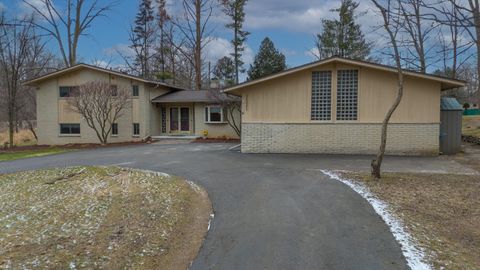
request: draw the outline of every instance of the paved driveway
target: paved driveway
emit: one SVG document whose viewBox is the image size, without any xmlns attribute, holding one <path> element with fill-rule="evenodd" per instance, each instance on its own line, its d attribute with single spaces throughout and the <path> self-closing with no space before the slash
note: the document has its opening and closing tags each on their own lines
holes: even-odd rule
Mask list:
<svg viewBox="0 0 480 270">
<path fill-rule="evenodd" d="M 80 151 L 52 156 L 0 163 L 0 173 L 51 167 L 79 165 L 115 165 L 160 171 L 181 176 L 199 183 L 207 189 L 213 203 L 215 216 L 205 242 L 191 269 L 403 269 L 407 268 L 399 246 L 383 222 L 366 201 L 344 185 L 323 175 L 318 169 L 368 169 L 369 157 L 359 156 L 295 155 L 250 155 L 228 151 L 229 144 L 177 144 L 173 145 L 148 145 Z M 436 158 L 386 158 L 386 168 L 393 170 L 418 171 L 465 170 L 459 164 Z"/>
</svg>

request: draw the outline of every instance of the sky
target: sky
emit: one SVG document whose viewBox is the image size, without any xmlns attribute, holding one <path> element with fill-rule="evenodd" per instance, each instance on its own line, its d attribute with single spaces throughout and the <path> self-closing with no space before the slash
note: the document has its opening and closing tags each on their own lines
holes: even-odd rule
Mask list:
<svg viewBox="0 0 480 270">
<path fill-rule="evenodd" d="M 314 47 L 315 34 L 321 32 L 321 19 L 333 19 L 338 16 L 332 9 L 340 6 L 340 0 L 248 0 L 246 7 L 245 29 L 251 33 L 246 42 L 246 50 L 243 57 L 246 69 L 252 62 L 262 40 L 266 37 L 272 39 L 276 47 L 285 54 L 289 68 L 310 62 L 315 59 L 311 52 Z M 128 31 L 134 20 L 138 7 L 138 0 L 119 0 L 117 5 L 112 8 L 107 17 L 97 19 L 87 31 L 87 35 L 81 39 L 78 50 L 79 58 L 81 62 L 115 66 L 120 65 L 124 62 L 116 51 L 128 51 Z M 206 59 L 214 65 L 217 59 L 229 54 L 231 48 L 229 41 L 232 37 L 231 31 L 223 28 L 227 18 L 218 10 L 212 18 L 210 26 L 213 30 L 211 36 L 212 40 L 205 49 Z M 358 11 L 365 14 L 357 19 L 367 37 L 371 42 L 380 38 L 373 33 L 373 29 L 380 21 L 371 7 L 367 5 L 368 1 L 361 0 Z M 0 0 L 0 7 L 10 14 L 25 14 L 32 11 L 20 0 Z M 181 0 L 169 0 L 169 10 L 174 13 Z M 51 41 L 48 45 L 53 52 L 58 52 L 58 48 L 55 42 Z M 54 0 L 55 5 L 61 5 L 64 0 Z M 102 3 L 108 3 L 110 0 L 98 0 Z M 34 4 L 40 0 L 27 0 Z"/>
</svg>

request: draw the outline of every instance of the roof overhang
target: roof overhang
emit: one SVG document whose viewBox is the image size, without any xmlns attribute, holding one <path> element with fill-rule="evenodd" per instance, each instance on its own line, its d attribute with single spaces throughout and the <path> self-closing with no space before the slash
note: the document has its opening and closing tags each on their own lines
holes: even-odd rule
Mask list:
<svg viewBox="0 0 480 270">
<path fill-rule="evenodd" d="M 191 103 L 195 102 L 200 103 L 212 103 L 231 102 L 238 101 L 238 98 L 228 94 L 223 93 L 219 90 L 182 90 L 168 93 L 157 97 L 151 100 L 152 103 Z"/>
<path fill-rule="evenodd" d="M 395 73 L 398 72 L 396 68 L 390 66 L 374 63 L 363 61 L 337 57 L 332 57 L 293 68 L 255 80 L 250 81 L 227 88 L 222 92 L 239 95 L 241 90 L 247 87 L 260 83 L 302 71 L 329 64 L 338 63 L 363 67 Z M 417 78 L 421 78 L 434 81 L 441 83 L 441 91 L 465 86 L 466 82 L 464 81 L 452 79 L 434 75 L 421 73 L 409 70 L 404 70 L 405 75 Z"/>
<path fill-rule="evenodd" d="M 87 69 L 109 74 L 112 75 L 125 78 L 144 83 L 154 86 L 162 86 L 170 88 L 176 90 L 186 90 L 186 89 L 176 86 L 171 85 L 161 82 L 150 80 L 145 79 L 140 77 L 121 72 L 90 65 L 82 63 L 76 65 L 56 71 L 52 72 L 30 80 L 22 82 L 24 85 L 31 86 L 36 86 L 41 83 L 50 79 L 64 75 L 73 72 L 84 69 Z"/>
</svg>

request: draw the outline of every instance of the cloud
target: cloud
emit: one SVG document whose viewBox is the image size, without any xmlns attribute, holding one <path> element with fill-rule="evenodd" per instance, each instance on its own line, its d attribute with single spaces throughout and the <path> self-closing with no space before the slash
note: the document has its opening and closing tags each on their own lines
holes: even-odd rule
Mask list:
<svg viewBox="0 0 480 270">
<path fill-rule="evenodd" d="M 24 2 L 23 1 L 19 4 L 20 8 L 22 14 L 29 14 L 36 13 L 35 9 L 32 7 L 34 7 L 44 14 L 48 14 L 48 9 L 47 7 L 42 0 L 26 0 L 28 1 Z M 58 15 L 54 14 L 54 18 L 58 17 L 56 16 Z M 29 4 L 25 3 L 28 2 Z M 56 8 L 58 7 L 53 6 Z M 59 12 L 61 12 L 60 9 Z"/>
<path fill-rule="evenodd" d="M 262 29 L 269 30 L 273 29 L 286 30 L 293 32 L 308 33 L 317 33 L 321 31 L 322 27 L 322 20 L 327 19 L 338 18 L 338 13 L 332 10 L 340 7 L 341 1 L 337 0 L 333 1 L 321 0 L 298 0 L 294 1 L 286 0 L 264 0 L 262 1 L 248 2 L 246 8 L 246 20 L 245 24 L 247 28 L 253 30 Z M 361 25 L 363 32 L 371 32 L 371 27 L 379 24 L 381 18 L 377 16 L 371 16 L 373 13 L 373 5 L 368 1 L 360 1 L 360 5 L 357 9 L 357 14 L 364 14 L 364 16 L 359 16 L 356 21 Z"/>
<path fill-rule="evenodd" d="M 124 57 L 131 57 L 135 56 L 135 53 L 133 49 L 128 46 L 130 45 L 124 44 L 118 44 L 108 48 L 104 49 L 103 51 L 105 55 L 111 57 L 118 56 L 119 54 Z"/>
<path fill-rule="evenodd" d="M 304 52 L 305 56 L 306 56 L 310 57 L 313 60 L 318 60 L 318 56 L 320 55 L 319 51 L 317 47 L 314 47 Z"/>
<path fill-rule="evenodd" d="M 205 47 L 205 61 L 210 63 L 214 66 L 219 59 L 225 56 L 230 56 L 233 51 L 232 45 L 227 39 L 221 38 L 214 38 L 213 36 Z M 247 45 L 246 46 L 241 59 L 245 62 L 245 67 L 253 62 L 254 54 L 252 49 Z"/>
</svg>

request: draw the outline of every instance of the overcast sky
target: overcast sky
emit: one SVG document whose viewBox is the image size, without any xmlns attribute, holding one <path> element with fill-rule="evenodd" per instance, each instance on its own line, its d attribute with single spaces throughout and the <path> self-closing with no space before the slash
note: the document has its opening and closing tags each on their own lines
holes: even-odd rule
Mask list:
<svg viewBox="0 0 480 270">
<path fill-rule="evenodd" d="M 321 31 L 321 20 L 338 16 L 330 10 L 339 6 L 341 1 L 332 0 L 251 0 L 246 5 L 246 18 L 245 27 L 251 34 L 248 38 L 244 60 L 247 64 L 251 63 L 261 41 L 268 36 L 273 40 L 278 49 L 286 55 L 288 67 L 292 67 L 312 61 L 313 57 L 311 51 L 314 47 L 315 34 Z M 79 59 L 84 62 L 91 63 L 98 61 L 108 62 L 114 65 L 123 63 L 121 58 L 116 54 L 116 50 L 128 50 L 128 30 L 134 19 L 138 5 L 138 0 L 120 0 L 107 17 L 98 19 L 88 31 L 88 35 L 81 40 L 79 47 Z M 216 12 L 211 24 L 213 40 L 206 49 L 207 58 L 213 65 L 216 60 L 224 55 L 228 55 L 231 50 L 229 42 L 233 34 L 223 27 L 225 19 L 221 12 Z M 371 33 L 378 19 L 371 8 L 367 5 L 368 1 L 360 1 L 359 12 L 366 13 L 357 19 L 370 40 L 378 39 Z M 0 4 L 9 14 L 21 14 L 30 11 L 20 0 L 0 0 Z M 181 0 L 169 0 L 170 9 L 173 13 Z M 51 50 L 58 51 L 55 43 L 51 42 Z M 65 1 L 56 0 L 55 3 L 60 5 Z M 39 0 L 29 0 L 34 3 Z M 109 0 L 99 0 L 105 3 Z"/>
</svg>

